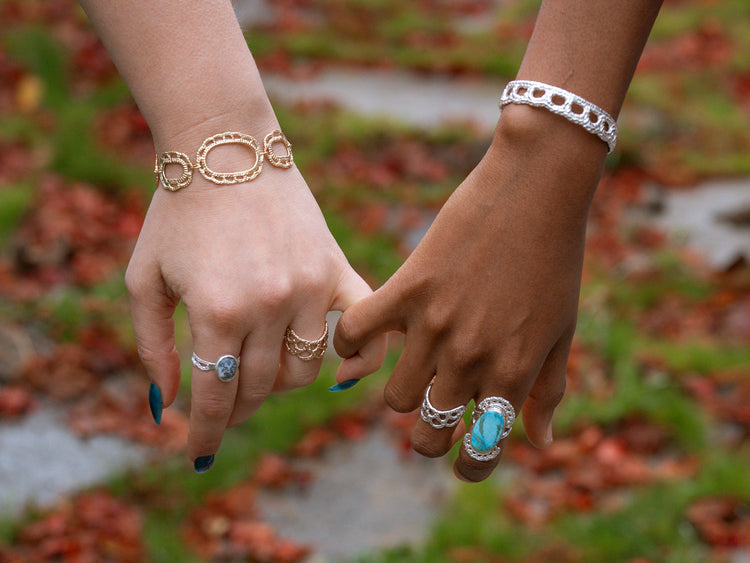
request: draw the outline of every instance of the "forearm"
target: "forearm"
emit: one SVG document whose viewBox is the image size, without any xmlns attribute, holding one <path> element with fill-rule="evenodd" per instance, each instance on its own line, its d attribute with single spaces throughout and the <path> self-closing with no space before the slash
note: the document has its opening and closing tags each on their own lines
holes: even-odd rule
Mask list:
<svg viewBox="0 0 750 563">
<path fill-rule="evenodd" d="M 220 131 L 238 129 L 253 134 L 269 133 L 275 125 L 275 117 L 265 94 L 257 69 L 235 17 L 229 0 L 204 0 L 200 2 L 181 0 L 158 1 L 142 0 L 119 2 L 112 0 L 80 0 L 82 5 L 114 61 L 151 129 L 157 150 L 182 149 L 190 152 L 198 147 L 173 145 L 183 142 L 188 145 Z"/>
<path fill-rule="evenodd" d="M 517 76 L 519 80 L 533 80 L 563 88 L 597 105 L 616 118 L 618 114 L 638 61 L 662 0 L 634 0 L 626 2 L 612 2 L 608 0 L 546 0 L 541 7 L 532 37 Z M 512 173 L 541 178 L 531 184 L 539 190 L 538 198 L 556 205 L 564 205 L 578 216 L 586 212 L 600 175 L 608 147 L 604 142 L 581 127 L 545 109 L 510 103 L 503 108 L 489 157 L 491 161 L 523 162 L 522 170 Z M 549 183 L 541 180 L 550 169 L 554 171 L 567 187 L 563 193 L 547 191 Z"/>
<path fill-rule="evenodd" d="M 534 31 L 518 74 L 518 78 L 545 82 L 571 91 L 603 108 L 616 119 L 642 51 L 663 0 L 629 0 L 625 2 L 614 2 L 610 0 L 545 0 L 541 6 Z"/>
</svg>

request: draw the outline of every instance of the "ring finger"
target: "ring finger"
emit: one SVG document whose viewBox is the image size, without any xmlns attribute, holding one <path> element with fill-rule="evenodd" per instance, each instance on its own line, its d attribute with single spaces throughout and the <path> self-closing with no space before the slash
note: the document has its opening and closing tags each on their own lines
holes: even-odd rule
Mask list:
<svg viewBox="0 0 750 563">
<path fill-rule="evenodd" d="M 310 384 L 316 379 L 322 364 L 322 359 L 328 345 L 329 335 L 329 329 L 326 319 L 327 310 L 317 307 L 306 309 L 290 322 L 284 333 L 282 339 L 279 372 L 273 390 L 277 392 L 290 390 Z"/>
<path fill-rule="evenodd" d="M 458 458 L 454 465 L 454 471 L 457 477 L 465 481 L 477 482 L 486 479 L 499 464 L 502 454 L 506 438 L 510 432 L 518 412 L 523 402 L 524 397 L 516 397 L 510 389 L 497 392 L 480 394 L 477 398 L 472 417 L 472 424 L 468 432 L 464 435 Z"/>
</svg>

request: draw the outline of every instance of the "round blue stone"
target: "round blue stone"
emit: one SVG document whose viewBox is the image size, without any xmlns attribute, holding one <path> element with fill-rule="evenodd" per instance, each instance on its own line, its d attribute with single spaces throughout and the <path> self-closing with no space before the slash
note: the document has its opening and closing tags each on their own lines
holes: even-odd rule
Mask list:
<svg viewBox="0 0 750 563">
<path fill-rule="evenodd" d="M 230 355 L 219 358 L 215 367 L 218 378 L 222 381 L 229 381 L 234 378 L 238 367 L 236 358 Z"/>
<path fill-rule="evenodd" d="M 472 429 L 471 436 L 471 444 L 477 451 L 484 452 L 489 451 L 498 444 L 504 429 L 504 419 L 501 413 L 494 411 L 490 411 L 481 415 Z"/>
</svg>

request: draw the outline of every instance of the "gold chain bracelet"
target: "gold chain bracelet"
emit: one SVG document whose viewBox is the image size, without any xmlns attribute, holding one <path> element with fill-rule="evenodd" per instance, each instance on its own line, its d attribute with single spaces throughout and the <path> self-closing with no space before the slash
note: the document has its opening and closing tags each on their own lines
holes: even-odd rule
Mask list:
<svg viewBox="0 0 750 563">
<path fill-rule="evenodd" d="M 156 176 L 157 187 L 161 186 L 170 191 L 176 191 L 189 185 L 192 180 L 193 172 L 196 168 L 206 180 L 219 185 L 237 184 L 254 180 L 261 172 L 264 159 L 266 157 L 272 166 L 286 169 L 293 165 L 292 145 L 281 131 L 275 130 L 264 138 L 262 150 L 256 139 L 249 135 L 237 132 L 226 132 L 217 134 L 207 138 L 198 150 L 194 166 L 188 156 L 178 151 L 168 151 L 160 154 L 156 159 L 154 172 Z M 211 170 L 207 164 L 207 156 L 210 151 L 218 146 L 226 144 L 234 144 L 243 145 L 253 150 L 255 155 L 255 162 L 251 168 L 237 172 L 224 173 Z M 179 165 L 182 169 L 182 174 L 176 178 L 166 178 L 166 167 L 171 164 Z M 286 149 L 287 154 L 280 156 L 275 152 L 273 146 L 277 143 L 282 143 Z"/>
</svg>

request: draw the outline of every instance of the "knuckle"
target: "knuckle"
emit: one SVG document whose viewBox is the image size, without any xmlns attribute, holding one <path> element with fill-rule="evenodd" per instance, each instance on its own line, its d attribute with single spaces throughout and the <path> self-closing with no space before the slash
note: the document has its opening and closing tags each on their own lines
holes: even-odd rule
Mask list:
<svg viewBox="0 0 750 563">
<path fill-rule="evenodd" d="M 342 314 L 337 324 L 335 331 L 335 337 L 338 342 L 349 345 L 359 340 L 359 335 L 357 331 L 358 319 L 355 310 L 351 309 Z"/>
<path fill-rule="evenodd" d="M 427 441 L 412 441 L 412 447 L 414 451 L 426 457 L 435 458 L 443 456 L 447 451 L 441 445 Z"/>
<path fill-rule="evenodd" d="M 278 277 L 273 280 L 265 283 L 258 290 L 259 305 L 260 309 L 267 313 L 273 313 L 284 307 L 293 296 L 294 290 L 291 280 L 282 277 Z"/>
<path fill-rule="evenodd" d="M 238 402 L 248 407 L 256 407 L 263 403 L 267 398 L 269 394 L 269 391 L 254 388 L 244 389 L 242 388 L 238 390 Z"/>
<path fill-rule="evenodd" d="M 144 343 L 144 339 L 136 337 L 136 345 L 139 356 L 143 364 L 150 365 L 159 363 L 164 357 L 163 353 L 158 352 L 152 347 Z"/>
<path fill-rule="evenodd" d="M 285 391 L 296 389 L 307 386 L 313 383 L 317 378 L 318 373 L 314 370 L 303 370 L 305 371 L 294 372 L 285 377 L 283 383 L 283 387 Z"/>
<path fill-rule="evenodd" d="M 391 380 L 386 386 L 384 390 L 384 399 L 391 409 L 397 412 L 403 413 L 407 413 L 416 409 L 421 402 L 421 398 L 415 399 L 410 392 L 399 383 L 395 383 Z"/>
<path fill-rule="evenodd" d="M 431 306 L 424 311 L 422 319 L 423 329 L 426 333 L 435 337 L 439 337 L 445 335 L 449 330 L 451 324 L 450 321 L 450 316 L 446 309 L 439 307 Z"/>
<path fill-rule="evenodd" d="M 449 360 L 448 360 L 452 370 L 457 373 L 462 373 L 471 372 L 487 364 L 492 354 L 483 347 L 462 341 L 460 342 L 454 342 L 447 344 L 446 350 Z"/>
<path fill-rule="evenodd" d="M 148 285 L 140 267 L 132 262 L 128 266 L 125 275 L 125 285 L 128 292 L 132 298 L 139 299 L 143 297 L 148 291 Z"/>
<path fill-rule="evenodd" d="M 213 328 L 222 332 L 229 332 L 234 330 L 245 322 L 245 314 L 240 297 L 236 297 L 232 294 L 216 291 L 201 297 L 201 305 L 199 314 L 200 318 Z"/>
<path fill-rule="evenodd" d="M 215 423 L 224 421 L 229 413 L 229 406 L 225 400 L 219 397 L 211 396 L 206 396 L 195 400 L 194 407 L 201 417 L 210 423 Z"/>
<path fill-rule="evenodd" d="M 411 439 L 412 448 L 418 453 L 426 457 L 435 458 L 443 456 L 450 450 L 451 446 L 450 436 L 453 430 L 443 431 L 437 431 L 430 429 L 426 429 L 422 424 L 418 423 L 412 430 Z"/>
<path fill-rule="evenodd" d="M 501 376 L 503 382 L 510 385 L 514 385 L 529 380 L 530 375 L 537 375 L 539 368 L 538 361 L 527 356 L 519 357 L 512 357 L 508 356 L 503 358 L 502 363 L 496 370 Z"/>
<path fill-rule="evenodd" d="M 549 408 L 553 408 L 560 404 L 565 395 L 566 383 L 564 378 L 562 378 L 560 383 L 545 389 L 541 389 L 537 390 L 533 389 L 530 395 L 535 401 L 541 405 Z"/>
<path fill-rule="evenodd" d="M 296 275 L 296 284 L 297 290 L 307 295 L 312 294 L 318 294 L 328 283 L 330 276 L 325 268 L 321 268 L 316 264 L 310 263 L 302 268 Z"/>
</svg>

